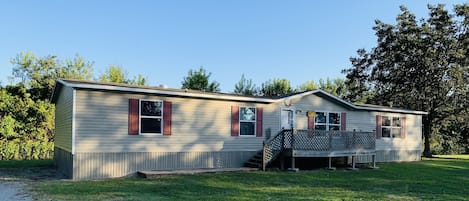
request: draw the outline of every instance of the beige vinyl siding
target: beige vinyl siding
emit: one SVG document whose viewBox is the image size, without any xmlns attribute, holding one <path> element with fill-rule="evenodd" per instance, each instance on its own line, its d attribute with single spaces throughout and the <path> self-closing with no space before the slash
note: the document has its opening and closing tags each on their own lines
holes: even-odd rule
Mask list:
<svg viewBox="0 0 469 201">
<path fill-rule="evenodd" d="M 298 98 L 292 99 L 292 105 L 290 106 L 285 105 L 285 103 L 280 103 L 282 108 L 286 109 L 290 109 L 294 111 L 296 116 L 295 129 L 307 129 L 307 111 L 326 112 L 337 112 L 339 113 L 344 112 L 348 113 L 347 109 L 326 99 L 313 94 L 310 95 L 305 96 Z"/>
<path fill-rule="evenodd" d="M 421 115 L 407 114 L 383 112 L 379 112 L 351 110 L 321 97 L 320 97 L 313 94 L 299 98 L 293 99 L 290 108 L 283 103 L 280 104 L 280 107 L 289 108 L 295 111 L 296 115 L 296 129 L 307 129 L 307 119 L 306 112 L 309 111 L 334 112 L 346 112 L 346 130 L 351 131 L 355 130 L 358 131 L 376 131 L 376 115 L 406 117 L 406 130 L 407 134 L 405 139 L 396 138 L 392 139 L 383 138 L 376 141 L 376 150 L 420 150 L 421 148 L 422 130 L 421 132 L 422 124 L 422 120 Z M 297 113 L 297 111 L 301 111 L 301 113 Z"/>
<path fill-rule="evenodd" d="M 73 113 L 72 115 L 73 109 L 73 89 L 69 87 L 63 86 L 61 90 L 60 94 L 55 105 L 55 133 L 54 142 L 55 146 L 60 148 L 63 150 L 70 152 L 72 151 L 72 123 Z"/>
<path fill-rule="evenodd" d="M 422 120 L 421 115 L 404 114 L 392 113 L 374 113 L 374 116 L 378 114 L 384 116 L 395 116 L 406 117 L 406 139 L 396 138 L 385 138 L 377 139 L 376 144 L 376 149 L 379 150 L 421 150 L 422 146 Z"/>
<path fill-rule="evenodd" d="M 264 117 L 268 114 L 275 113 L 274 108 L 268 107 L 264 104 L 259 104 L 213 100 L 172 97 L 164 97 L 149 95 L 130 94 L 111 92 L 76 90 L 76 152 L 203 152 L 226 151 L 256 151 L 261 149 L 263 137 L 249 137 L 243 136 L 231 137 L 231 105 L 248 106 L 252 105 L 264 108 Z M 172 102 L 172 136 L 152 135 L 128 135 L 128 102 L 129 98 L 138 99 L 163 100 Z M 275 124 L 268 117 L 264 119 L 264 130 Z"/>
</svg>

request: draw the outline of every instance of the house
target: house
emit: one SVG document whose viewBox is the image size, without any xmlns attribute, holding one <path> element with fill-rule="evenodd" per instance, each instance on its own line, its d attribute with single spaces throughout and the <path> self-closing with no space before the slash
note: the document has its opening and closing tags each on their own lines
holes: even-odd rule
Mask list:
<svg viewBox="0 0 469 201">
<path fill-rule="evenodd" d="M 426 112 L 365 105 L 355 105 L 338 98 L 321 90 L 308 91 L 281 97 L 253 97 L 228 94 L 109 83 L 59 79 L 56 83 L 51 101 L 56 105 L 56 127 L 54 157 L 58 170 L 73 180 L 119 177 L 129 175 L 141 170 L 153 170 L 240 167 L 261 152 L 264 166 L 279 156 L 279 152 L 289 152 L 293 165 L 295 157 L 321 157 L 354 156 L 357 162 L 373 159 L 380 162 L 387 161 L 416 161 L 421 159 L 422 117 Z"/>
</svg>

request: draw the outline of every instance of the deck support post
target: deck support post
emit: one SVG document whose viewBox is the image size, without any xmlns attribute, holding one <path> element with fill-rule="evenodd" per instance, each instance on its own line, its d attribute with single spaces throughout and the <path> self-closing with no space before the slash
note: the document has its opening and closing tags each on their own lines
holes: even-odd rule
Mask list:
<svg viewBox="0 0 469 201">
<path fill-rule="evenodd" d="M 374 153 L 372 156 L 372 167 L 370 168 L 374 169 L 378 169 L 380 168 L 376 166 L 376 156 Z"/>
<path fill-rule="evenodd" d="M 281 157 L 280 155 L 280 168 L 281 170 L 285 170 L 285 163 L 284 165 L 285 162 L 283 154 Z"/>
<path fill-rule="evenodd" d="M 352 156 L 352 169 L 355 169 L 355 156 Z"/>
<path fill-rule="evenodd" d="M 295 157 L 292 156 L 291 161 L 291 169 L 295 169 Z"/>
<path fill-rule="evenodd" d="M 336 168 L 334 167 L 332 167 L 332 157 L 328 157 L 328 170 L 336 170 Z"/>
</svg>

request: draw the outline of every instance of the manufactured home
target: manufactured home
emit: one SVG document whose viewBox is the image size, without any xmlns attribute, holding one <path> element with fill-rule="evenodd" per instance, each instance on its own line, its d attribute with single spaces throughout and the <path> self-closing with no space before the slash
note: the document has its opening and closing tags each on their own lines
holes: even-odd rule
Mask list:
<svg viewBox="0 0 469 201">
<path fill-rule="evenodd" d="M 182 169 L 242 167 L 260 158 L 259 168 L 264 168 L 279 158 L 290 157 L 291 166 L 295 168 L 295 157 L 351 157 L 356 162 L 365 162 L 417 161 L 421 159 L 422 117 L 426 112 L 376 106 L 352 104 L 321 90 L 308 91 L 279 97 L 256 97 L 219 93 L 108 83 L 59 79 L 56 83 L 51 101 L 56 105 L 56 125 L 54 157 L 58 170 L 73 180 L 120 177 L 134 174 L 142 170 L 173 170 Z"/>
</svg>

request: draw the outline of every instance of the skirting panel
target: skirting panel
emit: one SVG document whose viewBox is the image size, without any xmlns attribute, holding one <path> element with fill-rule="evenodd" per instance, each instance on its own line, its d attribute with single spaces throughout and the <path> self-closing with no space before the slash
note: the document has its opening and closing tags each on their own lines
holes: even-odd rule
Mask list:
<svg viewBox="0 0 469 201">
<path fill-rule="evenodd" d="M 56 147 L 54 147 L 54 160 L 57 170 L 68 178 L 72 178 L 73 165 L 72 160 L 73 162 L 73 157 L 71 153 L 60 148 Z"/>
<path fill-rule="evenodd" d="M 184 169 L 207 168 L 221 168 L 242 167 L 244 163 L 256 153 L 256 151 L 235 151 L 231 152 L 150 152 L 114 153 L 77 153 L 74 155 L 73 180 L 106 178 L 121 177 L 131 175 L 141 170 L 167 170 Z"/>
<path fill-rule="evenodd" d="M 421 159 L 421 151 L 419 150 L 377 150 L 376 153 L 376 162 L 395 162 L 414 161 L 420 161 Z M 357 162 L 360 163 L 367 163 L 372 161 L 372 156 L 368 156 L 367 155 L 363 156 L 357 156 Z"/>
</svg>

